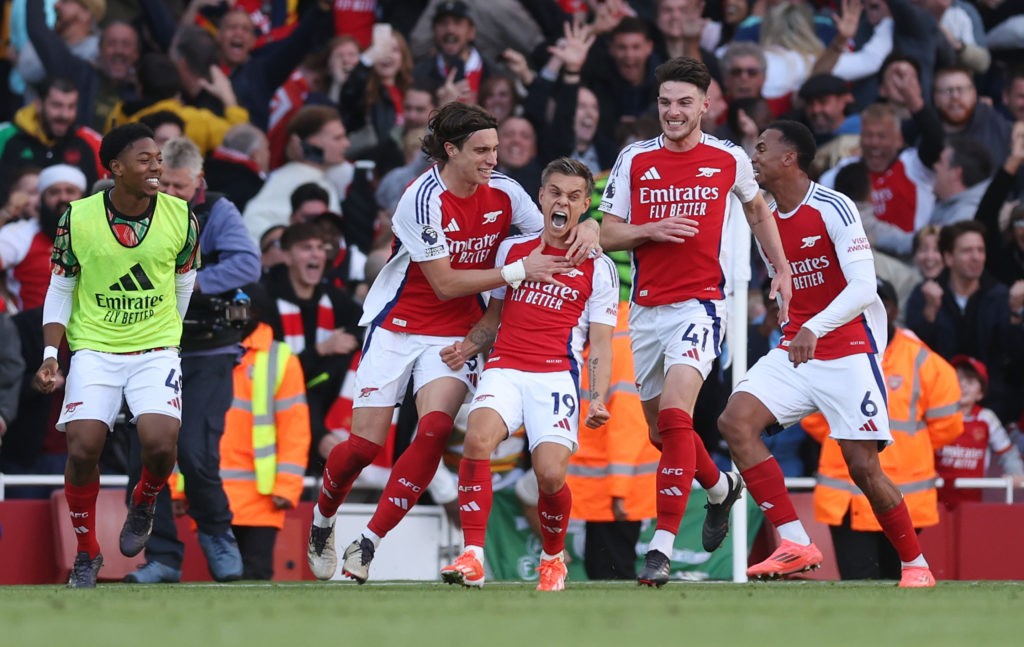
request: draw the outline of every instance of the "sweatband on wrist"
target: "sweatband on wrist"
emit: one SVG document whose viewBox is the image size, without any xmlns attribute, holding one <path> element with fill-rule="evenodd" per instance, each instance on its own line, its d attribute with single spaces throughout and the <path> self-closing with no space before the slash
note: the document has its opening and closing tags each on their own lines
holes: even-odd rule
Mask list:
<svg viewBox="0 0 1024 647">
<path fill-rule="evenodd" d="M 513 263 L 503 266 L 500 271 L 503 280 L 513 289 L 517 289 L 526 278 L 525 264 L 522 258 Z"/>
<path fill-rule="evenodd" d="M 51 346 L 46 346 L 43 350 L 43 360 L 52 359 L 57 359 L 58 355 L 58 351 L 57 347 Z"/>
</svg>

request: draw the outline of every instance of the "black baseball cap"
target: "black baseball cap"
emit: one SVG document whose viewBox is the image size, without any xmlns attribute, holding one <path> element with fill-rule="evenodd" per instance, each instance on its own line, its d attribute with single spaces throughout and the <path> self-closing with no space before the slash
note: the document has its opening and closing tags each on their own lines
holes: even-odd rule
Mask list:
<svg viewBox="0 0 1024 647">
<path fill-rule="evenodd" d="M 431 23 L 435 24 L 443 18 L 448 17 L 464 18 L 474 22 L 468 5 L 463 0 L 448 0 L 439 4 L 435 10 Z"/>
</svg>

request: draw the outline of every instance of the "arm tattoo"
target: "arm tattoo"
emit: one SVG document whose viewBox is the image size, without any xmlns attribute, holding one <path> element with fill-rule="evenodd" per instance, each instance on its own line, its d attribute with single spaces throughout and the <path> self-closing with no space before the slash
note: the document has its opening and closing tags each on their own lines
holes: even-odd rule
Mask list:
<svg viewBox="0 0 1024 647">
<path fill-rule="evenodd" d="M 474 327 L 467 335 L 466 339 L 476 351 L 486 351 L 490 349 L 494 342 L 496 334 L 496 329 L 483 326 Z"/>
</svg>

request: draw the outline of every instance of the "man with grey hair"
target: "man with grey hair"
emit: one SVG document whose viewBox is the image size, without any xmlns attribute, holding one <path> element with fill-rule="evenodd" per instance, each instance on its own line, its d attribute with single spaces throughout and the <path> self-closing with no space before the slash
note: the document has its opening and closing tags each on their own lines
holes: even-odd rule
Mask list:
<svg viewBox="0 0 1024 647">
<path fill-rule="evenodd" d="M 226 133 L 221 145 L 207 156 L 205 167 L 205 175 L 208 186 L 227 196 L 238 208 L 242 212 L 251 198 L 256 195 L 263 186 L 269 166 L 270 154 L 268 139 L 262 131 L 251 124 L 246 123 L 234 126 Z"/>
<path fill-rule="evenodd" d="M 249 238 L 237 207 L 223 195 L 206 191 L 203 175 L 203 159 L 196 145 L 184 137 L 171 139 L 162 147 L 163 169 L 160 179 L 160 191 L 187 201 L 198 219 L 204 265 L 197 275 L 194 294 L 183 321 L 181 364 L 182 427 L 179 435 L 178 463 L 190 512 L 198 528 L 198 537 L 213 578 L 218 581 L 238 580 L 243 574 L 242 558 L 231 526 L 232 516 L 220 476 L 219 442 L 224 430 L 225 416 L 233 398 L 232 370 L 241 352 L 240 342 L 245 334 L 244 322 L 229 320 L 223 304 L 231 302 L 242 287 L 260 279 L 260 255 L 254 242 Z M 179 582 L 184 546 L 178 538 L 169 493 L 166 487 L 157 498 L 154 526 L 146 546 L 146 564 L 125 577 L 126 581 L 141 583 Z M 130 481 L 138 478 L 140 462 L 134 447 L 130 459 Z"/>
<path fill-rule="evenodd" d="M 749 42 L 734 42 L 728 46 L 722 59 L 722 65 L 724 77 L 723 91 L 727 100 L 762 98 L 766 74 L 767 64 L 763 49 L 757 43 Z"/>
</svg>

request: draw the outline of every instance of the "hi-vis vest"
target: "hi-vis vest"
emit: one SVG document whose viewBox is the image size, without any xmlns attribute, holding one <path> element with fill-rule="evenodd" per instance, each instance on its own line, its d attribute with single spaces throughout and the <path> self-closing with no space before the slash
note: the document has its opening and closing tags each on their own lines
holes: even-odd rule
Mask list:
<svg viewBox="0 0 1024 647">
<path fill-rule="evenodd" d="M 72 313 L 67 328 L 68 343 L 72 351 L 83 349 L 114 353 L 124 353 L 180 345 L 182 322 L 177 310 L 175 288 L 176 258 L 187 243 L 189 210 L 185 201 L 158 192 L 151 224 L 141 242 L 134 247 L 126 247 L 117 240 L 109 225 L 103 192 L 71 203 L 69 225 L 72 246 L 81 268 L 74 294 Z"/>
<path fill-rule="evenodd" d="M 959 408 L 960 390 L 955 370 L 908 330 L 898 328 L 883 357 L 882 366 L 887 385 L 888 414 L 894 443 L 878 454 L 882 469 L 902 492 L 915 529 L 938 524 L 936 480 L 934 450 L 953 441 L 963 432 L 963 420 Z M 829 429 L 822 414 L 814 414 L 801 422 L 807 433 L 822 443 L 814 497 L 815 518 L 822 523 L 840 526 L 848 509 L 852 530 L 869 532 L 881 529 L 866 497 L 854 483 L 843 458 L 839 443 L 828 437 Z"/>
<path fill-rule="evenodd" d="M 257 351 L 254 359 L 252 379 L 252 398 L 250 403 L 253 417 L 253 442 L 255 475 L 257 492 L 266 495 L 272 494 L 277 471 L 276 427 L 274 413 L 276 408 L 275 395 L 282 382 L 287 364 L 291 353 L 287 345 L 276 341 L 271 344 L 269 351 Z M 238 406 L 243 403 L 236 400 L 232 406 Z"/>
</svg>

